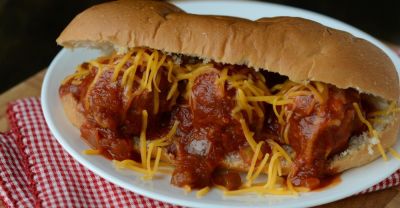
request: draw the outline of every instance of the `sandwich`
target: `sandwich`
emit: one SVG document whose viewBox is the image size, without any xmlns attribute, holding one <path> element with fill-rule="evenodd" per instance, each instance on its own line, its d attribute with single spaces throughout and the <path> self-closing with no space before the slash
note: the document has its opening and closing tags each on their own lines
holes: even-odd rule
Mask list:
<svg viewBox="0 0 400 208">
<path fill-rule="evenodd" d="M 90 153 L 97 153 L 115 161 L 117 166 L 129 168 L 143 173 L 145 179 L 150 179 L 167 165 L 172 166 L 171 185 L 193 189 L 202 189 L 214 186 L 221 187 L 233 193 L 252 191 L 263 193 L 289 194 L 301 190 L 312 190 L 321 186 L 325 180 L 346 170 L 367 164 L 381 156 L 387 159 L 386 153 L 396 142 L 399 121 L 398 117 L 399 81 L 395 66 L 383 51 L 369 42 L 342 31 L 330 28 L 310 20 L 293 17 L 262 18 L 254 21 L 235 17 L 189 14 L 167 2 L 119 0 L 94 6 L 82 12 L 73 19 L 57 39 L 57 43 L 66 48 L 88 47 L 100 49 L 104 52 L 103 56 L 82 63 L 60 84 L 59 93 L 66 115 L 71 123 L 80 129 L 81 136 L 93 149 Z M 268 175 L 268 179 L 259 179 L 260 175 Z"/>
</svg>

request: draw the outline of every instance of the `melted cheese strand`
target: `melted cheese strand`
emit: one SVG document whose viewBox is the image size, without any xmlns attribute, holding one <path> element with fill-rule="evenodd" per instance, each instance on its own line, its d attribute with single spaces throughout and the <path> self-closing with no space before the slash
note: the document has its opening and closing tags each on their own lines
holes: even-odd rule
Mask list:
<svg viewBox="0 0 400 208">
<path fill-rule="evenodd" d="M 97 72 L 95 77 L 91 83 L 90 84 L 87 90 L 85 97 L 85 106 L 84 106 L 86 110 L 89 109 L 89 96 L 88 96 L 99 79 L 103 72 L 103 67 L 99 64 L 95 62 L 91 62 L 89 63 L 96 67 L 97 67 Z"/>
<path fill-rule="evenodd" d="M 129 169 L 138 172 L 142 174 L 147 174 L 147 170 L 143 168 L 139 167 L 138 166 L 136 162 L 132 160 L 125 160 L 121 161 L 113 160 L 114 166 L 118 169 Z"/>
<path fill-rule="evenodd" d="M 267 182 L 264 187 L 267 188 L 274 188 L 275 186 L 277 175 L 277 167 L 276 163 L 280 163 L 279 158 L 280 157 L 283 155 L 279 152 L 278 152 L 274 154 L 273 155 L 270 161 L 270 163 L 268 169 L 268 178 Z"/>
<path fill-rule="evenodd" d="M 189 66 L 185 66 L 188 68 L 189 68 L 190 72 L 185 74 L 184 73 L 178 74 L 177 73 L 176 79 L 177 77 L 177 81 L 184 80 L 188 80 L 188 82 L 186 85 L 186 91 L 184 97 L 187 99 L 189 99 L 191 94 L 191 92 L 194 82 L 199 75 L 205 74 L 212 71 L 215 71 L 212 64 L 205 64 L 207 65 L 196 66 L 194 66 L 198 68 L 192 69 L 191 68 L 193 67 Z"/>
<path fill-rule="evenodd" d="M 135 56 L 133 63 L 127 70 L 126 69 L 123 75 L 122 81 L 122 85 L 126 85 L 128 78 L 133 80 L 133 79 L 135 75 L 140 61 L 143 55 L 144 51 L 143 49 L 140 49 Z M 130 86 L 131 88 L 131 84 L 128 84 L 128 88 Z"/>
<path fill-rule="evenodd" d="M 289 140 L 288 135 L 290 127 L 290 123 L 287 123 L 285 126 L 283 134 L 285 144 L 289 144 Z"/>
<path fill-rule="evenodd" d="M 248 101 L 263 102 L 270 104 L 273 104 L 275 99 L 276 101 L 275 105 L 279 105 L 277 106 L 283 105 L 290 104 L 294 101 L 287 99 L 289 100 L 278 100 L 281 97 L 277 96 L 248 96 L 247 99 Z"/>
<path fill-rule="evenodd" d="M 253 187 L 239 189 L 239 190 L 228 191 L 224 191 L 224 195 L 226 196 L 230 196 L 241 195 L 249 193 L 257 193 L 262 195 L 266 194 L 277 195 L 290 195 L 293 193 L 289 191 L 282 188 L 279 188 L 269 189 L 262 186 L 251 186 Z"/>
<path fill-rule="evenodd" d="M 288 187 L 288 191 L 289 189 L 293 194 L 298 195 L 298 193 L 294 187 L 293 186 L 293 185 L 289 179 L 286 180 L 286 186 Z"/>
<path fill-rule="evenodd" d="M 319 101 L 320 104 L 321 102 L 321 104 L 325 102 L 324 98 L 322 96 L 311 84 L 306 84 L 308 85 L 304 85 L 313 93 L 315 99 Z"/>
<path fill-rule="evenodd" d="M 177 120 L 176 120 L 173 125 L 173 126 L 165 137 L 167 140 L 170 140 L 175 134 L 178 126 L 180 122 Z"/>
<path fill-rule="evenodd" d="M 256 95 L 256 97 L 264 96 L 264 95 L 268 93 L 269 92 L 264 91 L 264 89 L 263 88 L 259 88 L 260 86 L 264 86 L 263 85 L 257 86 L 255 84 L 250 78 L 249 80 L 245 80 L 243 83 L 244 87 L 250 90 L 253 95 Z"/>
<path fill-rule="evenodd" d="M 158 92 L 162 92 L 161 91 L 158 86 L 159 84 L 159 80 L 157 83 L 156 81 L 157 73 L 159 70 L 161 66 L 162 66 L 166 59 L 166 55 L 164 53 L 160 61 L 159 60 L 159 64 L 156 66 L 155 75 L 153 77 L 153 83 L 155 87 L 155 88 Z"/>
<path fill-rule="evenodd" d="M 148 179 L 149 179 L 150 176 L 152 171 L 151 168 L 151 158 L 154 146 L 153 142 L 152 144 L 151 142 L 148 147 L 147 154 L 147 159 L 146 163 L 147 167 L 147 173 L 145 177 L 143 178 Z"/>
<path fill-rule="evenodd" d="M 192 190 L 190 186 L 186 185 L 185 185 L 181 188 L 183 188 L 185 194 L 187 194 L 191 192 Z"/>
<path fill-rule="evenodd" d="M 390 113 L 394 113 L 399 111 L 399 108 L 395 108 L 396 104 L 396 102 L 394 101 L 392 101 L 387 109 L 373 112 L 368 115 L 371 116 L 386 116 L 390 114 Z"/>
<path fill-rule="evenodd" d="M 157 51 L 155 51 L 149 56 L 145 56 L 147 55 L 149 55 L 145 53 L 144 55 L 147 59 L 147 64 L 145 72 L 142 75 L 141 81 L 140 84 L 139 91 L 141 91 L 145 89 L 146 88 L 149 77 L 150 71 L 152 67 L 151 67 L 153 63 L 154 55 L 155 57 L 156 53 L 158 57 L 158 53 L 155 52 Z"/>
<path fill-rule="evenodd" d="M 259 142 L 256 147 L 256 149 L 254 153 L 251 161 L 251 165 L 247 174 L 246 179 L 248 181 L 250 180 L 254 170 L 258 157 L 258 156 L 260 152 L 261 146 L 262 146 L 264 142 Z"/>
<path fill-rule="evenodd" d="M 394 157 L 399 160 L 400 160 L 400 155 L 397 151 L 392 148 L 389 148 L 389 151 L 392 155 Z"/>
<path fill-rule="evenodd" d="M 279 114 L 276 107 L 278 105 L 276 105 L 278 98 L 277 96 L 273 101 L 272 106 L 273 104 L 273 111 L 277 117 L 278 118 L 278 122 L 282 125 L 286 124 L 285 123 L 285 121 L 284 121 L 282 116 L 280 115 L 282 114 Z"/>
<path fill-rule="evenodd" d="M 175 93 L 176 91 L 177 93 L 178 82 L 173 82 L 173 83 L 168 93 L 166 100 L 170 100 Z"/>
<path fill-rule="evenodd" d="M 387 157 L 385 152 L 380 142 L 380 140 L 378 136 L 378 134 L 373 128 L 369 121 L 364 118 L 366 117 L 363 116 L 359 106 L 357 103 L 353 103 L 354 108 L 361 122 L 365 124 L 368 128 L 370 135 L 376 138 L 378 142 L 377 147 L 378 145 L 378 150 L 379 150 L 382 156 L 385 161 L 387 160 Z"/>
<path fill-rule="evenodd" d="M 208 187 L 205 187 L 196 192 L 196 198 L 201 198 L 207 194 L 210 190 L 211 189 L 207 186 Z"/>
<path fill-rule="evenodd" d="M 248 104 L 247 99 L 242 89 L 238 88 L 236 92 L 236 101 L 238 105 L 240 108 L 241 109 L 245 110 L 250 121 L 252 121 L 253 115 L 252 113 L 253 107 L 252 107 Z"/>
<path fill-rule="evenodd" d="M 153 168 L 152 175 L 158 171 L 159 165 L 160 160 L 161 156 L 162 149 L 158 147 L 157 150 L 157 152 L 155 162 Z"/>
<path fill-rule="evenodd" d="M 89 155 L 100 155 L 101 151 L 96 149 L 88 149 L 81 152 L 84 154 Z"/>
<path fill-rule="evenodd" d="M 153 113 L 154 115 L 158 114 L 159 108 L 159 102 L 160 104 L 159 97 L 159 92 L 161 91 L 157 90 L 154 90 L 153 93 L 153 104 L 154 102 L 153 109 Z M 156 79 L 155 88 L 159 83 L 161 78 L 159 75 Z"/>
<path fill-rule="evenodd" d="M 150 62 L 147 64 L 150 65 L 150 69 L 148 73 L 146 70 L 146 75 L 144 83 L 145 84 L 145 88 L 149 91 L 152 91 L 152 85 L 151 85 L 153 78 L 157 74 L 157 70 L 158 62 L 159 55 L 157 51 L 153 51 L 154 57 L 153 55 L 153 59 L 149 59 Z"/>
<path fill-rule="evenodd" d="M 329 95 L 328 94 L 328 86 L 326 84 L 319 82 L 314 82 L 318 91 L 319 91 L 321 96 L 322 96 L 323 100 L 325 101 L 327 100 Z"/>
<path fill-rule="evenodd" d="M 174 66 L 173 67 L 173 62 L 170 60 L 169 59 L 167 63 L 168 65 L 168 77 L 167 75 L 168 82 L 172 83 L 173 82 L 172 77 L 172 73 Z"/>
<path fill-rule="evenodd" d="M 151 140 L 151 143 L 156 147 L 162 146 L 159 144 L 162 144 L 167 141 L 166 140 L 165 138 L 161 138 L 159 139 Z"/>
<path fill-rule="evenodd" d="M 115 82 L 116 81 L 120 71 L 122 70 L 123 65 L 125 65 L 128 60 L 131 56 L 133 52 L 134 51 L 131 51 L 127 53 L 120 61 L 117 65 L 114 70 L 113 75 L 111 80 L 113 81 L 111 82 Z"/>
<path fill-rule="evenodd" d="M 145 169 L 146 165 L 146 132 L 147 126 L 148 114 L 146 110 L 143 110 L 142 113 L 142 126 L 140 136 L 140 150 L 142 165 Z"/>
<path fill-rule="evenodd" d="M 272 146 L 279 152 L 282 154 L 282 155 L 286 160 L 287 161 L 291 163 L 292 163 L 292 160 L 288 153 L 277 143 L 274 141 L 270 139 L 266 141 Z"/>
<path fill-rule="evenodd" d="M 253 137 L 254 133 L 250 131 L 244 119 L 242 118 L 240 118 L 239 122 L 240 122 L 244 135 L 247 141 L 254 152 L 255 152 L 257 143 L 255 141 Z"/>
<path fill-rule="evenodd" d="M 63 85 L 65 84 L 72 79 L 81 79 L 85 77 L 89 74 L 90 74 L 90 71 L 82 68 L 82 65 L 79 65 L 76 70 L 74 74 L 69 75 L 63 80 L 61 84 Z"/>
<path fill-rule="evenodd" d="M 250 179 L 248 182 L 248 185 L 251 186 L 252 182 L 257 179 L 257 178 L 261 172 L 265 167 L 268 159 L 269 158 L 269 154 L 267 152 L 264 157 L 257 169 L 255 173 Z"/>
<path fill-rule="evenodd" d="M 155 147 L 166 146 L 170 144 L 170 141 L 171 139 L 176 133 L 177 128 L 179 124 L 179 121 L 176 120 L 173 125 L 172 127 L 167 134 L 167 135 L 162 138 L 154 140 L 151 141 L 151 142 Z"/>
<path fill-rule="evenodd" d="M 309 91 L 295 91 L 293 92 L 289 92 L 284 95 L 285 97 L 290 98 L 291 98 L 299 96 L 308 96 L 313 95 L 313 93 Z"/>
<path fill-rule="evenodd" d="M 225 82 L 228 78 L 228 68 L 226 67 L 219 73 L 219 77 L 220 78 L 216 79 L 216 85 L 219 85 L 220 87 L 220 89 L 224 90 L 225 88 Z"/>
</svg>

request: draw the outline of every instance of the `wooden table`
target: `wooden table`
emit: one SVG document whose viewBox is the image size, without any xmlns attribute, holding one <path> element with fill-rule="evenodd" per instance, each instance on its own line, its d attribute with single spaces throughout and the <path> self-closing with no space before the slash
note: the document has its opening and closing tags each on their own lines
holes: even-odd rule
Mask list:
<svg viewBox="0 0 400 208">
<path fill-rule="evenodd" d="M 319 207 L 324 208 L 333 208 L 337 207 L 348 208 L 378 208 L 382 207 L 389 208 L 396 208 L 400 207 L 400 188 L 396 187 L 372 193 L 356 196 L 351 197 L 335 202 L 325 205 Z M 40 96 L 40 92 L 43 78 L 45 73 L 45 69 L 21 83 L 0 95 L 0 131 L 4 131 L 8 130 L 8 122 L 6 117 L 6 113 L 7 103 L 14 100 L 21 98 L 33 96 Z M 0 208 L 4 208 L 4 206 L 0 204 Z"/>
</svg>

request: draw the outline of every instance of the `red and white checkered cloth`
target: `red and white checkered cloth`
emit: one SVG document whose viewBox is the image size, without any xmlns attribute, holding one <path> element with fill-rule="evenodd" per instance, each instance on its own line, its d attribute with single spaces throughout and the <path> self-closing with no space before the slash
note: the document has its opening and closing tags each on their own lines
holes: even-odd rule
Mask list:
<svg viewBox="0 0 400 208">
<path fill-rule="evenodd" d="M 147 198 L 119 187 L 101 178 L 85 168 L 73 159 L 61 146 L 51 134 L 46 124 L 43 116 L 39 99 L 35 98 L 27 98 L 10 103 L 8 110 L 8 114 L 12 130 L 7 133 L 0 134 L 0 196 L 7 207 L 127 207 L 175 207 L 175 206 Z"/>
<path fill-rule="evenodd" d="M 96 175 L 81 165 L 65 152 L 61 146 L 51 134 L 46 124 L 43 116 L 39 99 L 35 98 L 27 98 L 10 103 L 8 110 L 8 114 L 12 130 L 7 133 L 0 134 L 0 196 L 4 203 L 8 207 L 158 207 L 175 207 L 172 205 L 168 204 L 144 197 L 114 185 Z M 374 186 L 361 193 L 376 191 L 400 184 L 400 169 L 385 180 Z"/>
</svg>

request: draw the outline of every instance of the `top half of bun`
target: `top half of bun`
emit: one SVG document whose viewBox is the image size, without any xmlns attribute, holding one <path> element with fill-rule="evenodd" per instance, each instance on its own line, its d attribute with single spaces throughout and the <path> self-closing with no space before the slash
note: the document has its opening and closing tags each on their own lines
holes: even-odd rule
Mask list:
<svg viewBox="0 0 400 208">
<path fill-rule="evenodd" d="M 399 81 L 395 67 L 388 56 L 380 49 L 367 41 L 353 36 L 349 33 L 330 28 L 315 22 L 300 18 L 286 17 L 264 18 L 254 21 L 231 17 L 195 15 L 186 13 L 173 5 L 165 2 L 151 1 L 120 0 L 93 6 L 75 17 L 58 38 L 57 43 L 65 47 L 74 47 L 87 46 L 98 47 L 111 46 L 115 48 L 147 47 L 173 53 L 185 54 L 219 62 L 233 64 L 243 64 L 256 69 L 262 69 L 288 76 L 290 80 L 298 82 L 319 81 L 335 85 L 340 88 L 351 88 L 389 100 L 399 100 Z"/>
</svg>

